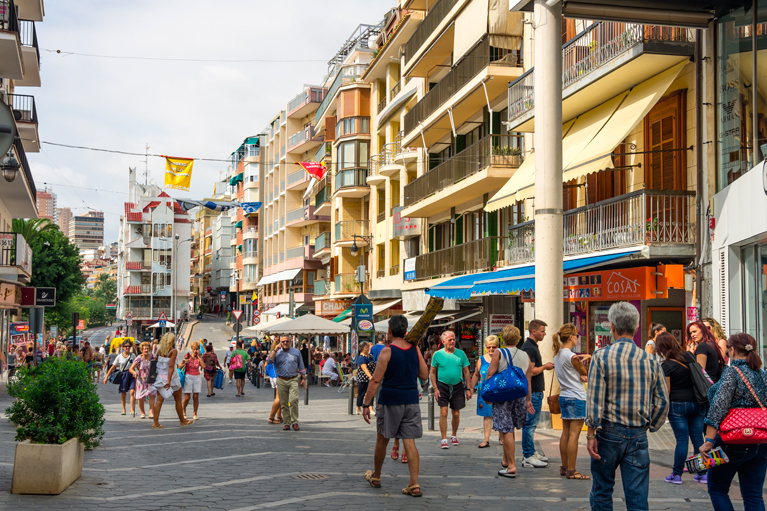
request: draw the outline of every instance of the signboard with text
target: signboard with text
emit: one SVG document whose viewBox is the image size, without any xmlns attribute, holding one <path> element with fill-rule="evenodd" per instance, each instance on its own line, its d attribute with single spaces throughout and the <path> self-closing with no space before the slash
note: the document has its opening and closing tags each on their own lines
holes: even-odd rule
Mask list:
<svg viewBox="0 0 767 511">
<path fill-rule="evenodd" d="M 416 272 L 415 268 L 416 262 L 416 258 L 410 258 L 404 260 L 404 280 L 415 280 L 416 276 Z"/>
<path fill-rule="evenodd" d="M 41 307 L 54 307 L 56 304 L 56 288 L 50 287 L 45 288 L 41 287 L 37 287 L 35 291 L 36 299 L 36 306 Z"/>
<path fill-rule="evenodd" d="M 356 331 L 361 335 L 369 335 L 374 332 L 373 315 L 373 305 L 369 303 L 363 304 L 354 304 L 354 321 L 356 325 Z"/>
<path fill-rule="evenodd" d="M 507 325 L 514 325 L 514 315 L 510 314 L 490 314 L 489 327 L 489 335 L 500 335 L 503 329 Z"/>
<path fill-rule="evenodd" d="M 315 301 L 315 315 L 322 316 L 336 316 L 350 307 L 352 301 L 346 300 L 324 300 L 324 301 Z"/>
</svg>

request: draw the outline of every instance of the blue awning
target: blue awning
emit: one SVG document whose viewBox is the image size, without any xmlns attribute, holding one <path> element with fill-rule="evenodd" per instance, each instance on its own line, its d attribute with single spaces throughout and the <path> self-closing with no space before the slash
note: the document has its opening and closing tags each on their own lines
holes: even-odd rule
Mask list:
<svg viewBox="0 0 767 511">
<path fill-rule="evenodd" d="M 515 295 L 520 294 L 522 290 L 535 290 L 535 264 L 526 264 L 496 271 L 460 276 L 437 285 L 432 288 L 427 288 L 425 292 L 431 296 L 435 296 L 447 299 L 469 299 L 475 296 L 490 295 Z M 583 271 L 630 256 L 640 251 L 639 247 L 606 252 L 598 255 L 582 256 L 577 256 L 566 259 L 563 264 L 563 273 L 571 273 L 577 271 Z"/>
</svg>

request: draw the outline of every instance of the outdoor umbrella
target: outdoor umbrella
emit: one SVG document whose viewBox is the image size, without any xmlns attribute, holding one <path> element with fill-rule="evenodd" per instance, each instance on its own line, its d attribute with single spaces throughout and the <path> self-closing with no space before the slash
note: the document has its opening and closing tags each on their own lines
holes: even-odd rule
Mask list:
<svg viewBox="0 0 767 511">
<path fill-rule="evenodd" d="M 275 320 L 267 322 L 261 323 L 257 325 L 245 328 L 244 331 L 251 332 L 256 332 L 267 331 L 272 328 L 278 325 L 291 321 L 290 317 L 285 316 Z"/>
<path fill-rule="evenodd" d="M 269 329 L 269 333 L 273 335 L 301 335 L 305 336 L 322 335 L 341 335 L 349 333 L 349 328 L 329 320 L 311 314 L 307 314 L 293 320 Z"/>
</svg>

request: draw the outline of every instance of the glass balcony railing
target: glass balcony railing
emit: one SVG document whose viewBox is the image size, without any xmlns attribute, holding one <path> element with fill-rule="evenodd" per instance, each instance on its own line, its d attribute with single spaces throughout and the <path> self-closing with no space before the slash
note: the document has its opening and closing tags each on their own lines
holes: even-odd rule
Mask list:
<svg viewBox="0 0 767 511">
<path fill-rule="evenodd" d="M 337 172 L 334 179 L 335 183 L 335 192 L 346 187 L 358 187 L 367 186 L 367 169 L 352 169 L 350 170 L 345 170 Z"/>
<path fill-rule="evenodd" d="M 327 284 L 325 280 L 315 280 L 313 288 L 313 294 L 322 296 L 328 294 L 328 288 Z"/>
<path fill-rule="evenodd" d="M 349 221 L 343 221 L 335 223 L 335 236 L 334 241 L 351 241 L 354 237 L 354 235 L 361 236 L 367 236 L 369 232 L 369 222 L 366 220 L 351 220 Z"/>
<path fill-rule="evenodd" d="M 315 238 L 315 244 L 314 242 L 315 249 L 315 253 L 325 249 L 330 247 L 331 241 L 330 231 L 325 231 Z"/>
<path fill-rule="evenodd" d="M 315 115 L 315 126 L 324 115 L 324 114 L 336 93 L 341 86 L 358 81 L 365 72 L 369 64 L 355 64 L 341 68 L 333 83 L 326 94 Z"/>
</svg>

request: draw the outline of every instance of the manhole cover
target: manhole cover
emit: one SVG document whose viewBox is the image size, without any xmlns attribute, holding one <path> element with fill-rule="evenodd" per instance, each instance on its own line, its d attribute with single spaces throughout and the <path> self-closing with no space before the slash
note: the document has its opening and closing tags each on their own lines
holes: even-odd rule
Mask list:
<svg viewBox="0 0 767 511">
<path fill-rule="evenodd" d="M 328 476 L 320 474 L 297 474 L 299 475 L 295 475 L 291 476 L 295 479 L 306 480 L 323 480 L 328 479 Z"/>
</svg>

